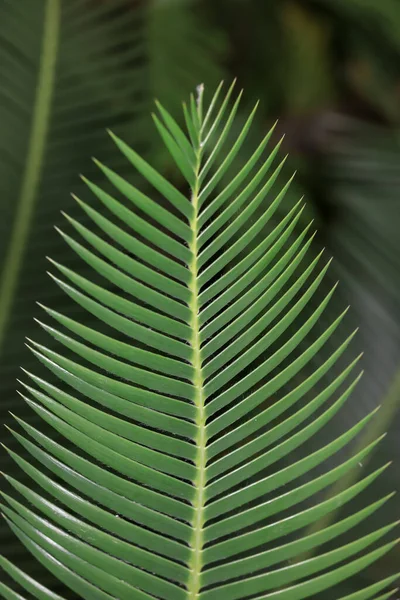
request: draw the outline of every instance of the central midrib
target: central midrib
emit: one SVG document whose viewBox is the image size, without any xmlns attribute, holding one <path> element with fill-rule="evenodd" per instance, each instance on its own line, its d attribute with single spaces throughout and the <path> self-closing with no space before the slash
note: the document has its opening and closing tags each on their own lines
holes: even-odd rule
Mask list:
<svg viewBox="0 0 400 600">
<path fill-rule="evenodd" d="M 192 557 L 190 565 L 190 572 L 188 586 L 188 597 L 192 600 L 199 598 L 199 594 L 201 587 L 204 513 L 206 476 L 206 426 L 204 384 L 202 370 L 199 312 L 198 265 L 198 223 L 199 201 L 199 174 L 201 162 L 201 140 L 196 153 L 195 183 L 193 187 L 192 197 L 193 215 L 190 225 L 192 232 L 192 241 L 190 245 L 192 260 L 190 265 L 191 279 L 190 285 L 191 297 L 190 305 L 192 334 L 191 344 L 192 348 L 193 384 L 195 389 L 194 400 L 197 410 L 196 421 L 197 429 L 196 446 L 197 446 L 195 463 L 196 467 L 195 493 L 193 502 L 194 516 L 192 523 L 193 531 L 191 541 Z"/>
</svg>

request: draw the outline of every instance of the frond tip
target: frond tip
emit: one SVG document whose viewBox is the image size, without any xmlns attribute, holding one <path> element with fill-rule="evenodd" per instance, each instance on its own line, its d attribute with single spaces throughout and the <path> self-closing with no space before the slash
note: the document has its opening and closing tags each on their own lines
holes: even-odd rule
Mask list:
<svg viewBox="0 0 400 600">
<path fill-rule="evenodd" d="M 185 131 L 159 102 L 155 125 L 190 190 L 178 189 L 118 137 L 110 133 L 119 150 L 155 193 L 141 191 L 105 165 L 96 163 L 115 190 L 113 196 L 83 177 L 106 214 L 76 198 L 88 221 L 93 221 L 100 234 L 66 215 L 73 236 L 59 231 L 67 243 L 95 274 L 97 283 L 52 260 L 53 280 L 78 306 L 82 321 L 42 305 L 53 324 L 37 321 L 55 342 L 54 349 L 29 340 L 30 351 L 52 372 L 54 383 L 25 371 L 32 385 L 22 383 L 24 400 L 58 435 L 53 439 L 17 417 L 22 433 L 13 433 L 36 464 L 8 450 L 23 471 L 45 492 L 43 496 L 8 475 L 7 480 L 27 505 L 5 494 L 4 516 L 11 528 L 37 559 L 82 598 L 98 598 L 183 600 L 306 599 L 346 580 L 390 550 L 396 542 L 384 540 L 397 524 L 389 524 L 343 545 L 339 537 L 373 516 L 392 496 L 382 498 L 326 528 L 305 535 L 301 530 L 351 501 L 378 478 L 385 466 L 323 501 L 314 497 L 354 469 L 377 446 L 379 440 L 333 463 L 329 461 L 350 444 L 373 417 L 373 413 L 316 451 L 305 452 L 307 441 L 329 424 L 347 401 L 359 379 L 358 358 L 333 371 L 345 355 L 354 334 L 343 341 L 316 367 L 310 369 L 324 346 L 334 347 L 346 311 L 325 326 L 320 325 L 337 287 L 320 292 L 329 264 L 321 254 L 310 257 L 313 235 L 309 224 L 300 226 L 303 209 L 301 200 L 282 215 L 283 202 L 292 178 L 285 179 L 284 161 L 273 166 L 281 145 L 272 128 L 240 169 L 234 163 L 255 118 L 256 106 L 230 144 L 241 95 L 232 101 L 233 85 L 220 101 L 221 85 L 206 107 L 201 84 L 184 110 Z M 23 588 L 38 598 L 59 598 L 4 559 L 1 567 Z M 346 600 L 389 597 L 394 576 L 348 596 Z M 1 583 L 0 590 L 7 599 L 21 597 Z M 97 326 L 85 324 L 85 314 L 93 316 Z M 316 553 L 307 560 L 297 560 L 306 552 Z"/>
</svg>

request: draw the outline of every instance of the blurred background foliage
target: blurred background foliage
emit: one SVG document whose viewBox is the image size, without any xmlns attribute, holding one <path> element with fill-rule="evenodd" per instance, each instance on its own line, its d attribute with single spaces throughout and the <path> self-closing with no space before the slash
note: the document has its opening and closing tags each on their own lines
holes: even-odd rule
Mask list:
<svg viewBox="0 0 400 600">
<path fill-rule="evenodd" d="M 39 372 L 33 356 L 24 348 L 25 335 L 40 342 L 44 335 L 32 319 L 40 314 L 36 301 L 64 312 L 78 311 L 44 273 L 49 267 L 46 255 L 74 269 L 74 257 L 52 225 L 69 230 L 60 211 L 77 214 L 71 191 L 82 197 L 86 194 L 79 182 L 79 173 L 106 187 L 91 159 L 92 154 L 127 178 L 133 177 L 103 130 L 111 128 L 178 183 L 181 179 L 158 140 L 150 115 L 157 97 L 171 112 L 178 112 L 181 102 L 200 81 L 212 90 L 222 78 L 229 82 L 235 77 L 246 92 L 239 113 L 244 120 L 254 99 L 260 99 L 255 136 L 247 141 L 236 160 L 243 163 L 261 137 L 278 118 L 277 139 L 284 132 L 283 152 L 290 154 L 283 177 L 298 172 L 286 206 L 305 195 L 307 202 L 302 225 L 313 217 L 318 232 L 314 252 L 322 248 L 335 257 L 329 278 L 342 282 L 330 310 L 334 316 L 351 303 L 348 328 L 361 327 L 352 352 L 364 351 L 364 377 L 344 411 L 323 436 L 332 437 L 381 403 L 383 407 L 373 425 L 375 434 L 389 427 L 389 432 L 372 461 L 382 464 L 392 459 L 398 463 L 382 478 L 379 494 L 400 488 L 399 414 L 400 392 L 400 134 L 400 4 L 395 0 L 141 0 L 0 0 L 0 421 L 10 425 L 9 410 L 34 423 L 15 390 L 20 365 Z M 37 577 L 39 568 L 4 526 L 0 524 L 1 552 Z M 398 561 L 398 550 L 375 569 L 387 571 Z M 1 453 L 0 470 L 9 472 L 14 468 L 5 452 Z M 358 583 L 377 577 L 372 568 L 360 575 Z M 64 596 L 65 590 L 43 573 L 42 578 Z M 12 437 L 5 431 L 4 443 L 13 449 Z M 355 589 L 344 586 L 334 598 Z"/>
</svg>

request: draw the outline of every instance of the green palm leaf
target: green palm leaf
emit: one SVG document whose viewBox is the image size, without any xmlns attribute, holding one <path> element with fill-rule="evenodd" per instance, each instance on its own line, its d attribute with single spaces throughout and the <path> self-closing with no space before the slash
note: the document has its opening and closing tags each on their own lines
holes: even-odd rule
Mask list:
<svg viewBox="0 0 400 600">
<path fill-rule="evenodd" d="M 165 210 L 114 171 L 98 162 L 100 170 L 114 187 L 112 195 L 86 181 L 97 199 L 117 218 L 116 223 L 82 202 L 85 213 L 103 233 L 99 235 L 70 218 L 74 236 L 63 234 L 68 243 L 96 275 L 96 283 L 55 261 L 55 282 L 80 306 L 97 319 L 97 326 L 86 325 L 51 308 L 44 308 L 56 325 L 41 325 L 64 349 L 66 355 L 31 341 L 31 350 L 59 379 L 57 386 L 27 371 L 31 384 L 23 384 L 26 403 L 66 441 L 59 442 L 18 417 L 21 429 L 13 433 L 34 461 L 9 451 L 20 467 L 42 489 L 43 495 L 7 475 L 7 480 L 29 504 L 5 495 L 4 515 L 12 530 L 42 564 L 82 598 L 238 599 L 255 598 L 304 599 L 324 591 L 354 575 L 390 550 L 396 542 L 383 539 L 392 531 L 394 523 L 345 543 L 339 539 L 385 504 L 389 496 L 312 535 L 302 535 L 302 530 L 360 494 L 385 468 L 380 468 L 326 501 L 308 501 L 354 469 L 377 446 L 378 439 L 317 477 L 312 471 L 351 443 L 373 416 L 373 412 L 337 438 L 300 459 L 295 451 L 327 424 L 347 400 L 359 377 L 356 360 L 349 360 L 347 366 L 307 404 L 301 399 L 322 380 L 346 350 L 353 336 L 349 336 L 312 374 L 299 379 L 303 370 L 340 327 L 346 313 L 337 316 L 305 349 L 297 350 L 324 313 L 335 290 L 331 289 L 310 314 L 303 315 L 328 270 L 321 257 L 309 260 L 307 233 L 296 228 L 303 206 L 297 205 L 273 228 L 267 229 L 290 183 L 278 190 L 274 184 L 279 167 L 272 167 L 276 147 L 262 161 L 271 131 L 240 172 L 220 189 L 220 183 L 248 134 L 254 115 L 253 110 L 232 146 L 224 145 L 240 98 L 226 116 L 227 100 L 219 100 L 220 87 L 206 110 L 201 85 L 185 110 L 187 132 L 161 107 L 157 128 L 181 171 L 188 175 L 188 195 L 183 194 L 117 136 L 111 135 L 128 162 L 167 203 Z M 23 588 L 39 599 L 57 597 L 3 558 L 2 568 Z M 359 600 L 387 596 L 394 576 L 347 597 Z M 302 553 L 320 548 L 319 556 L 297 563 Z M 1 591 L 6 598 L 19 597 L 3 584 Z M 255 246 L 253 239 L 269 230 Z M 78 232 L 86 245 L 74 239 Z"/>
<path fill-rule="evenodd" d="M 40 341 L 44 339 L 33 319 L 37 314 L 36 301 L 64 310 L 66 295 L 56 286 L 47 286 L 45 255 L 49 255 L 61 262 L 68 261 L 63 240 L 47 223 L 59 225 L 61 220 L 60 209 L 67 210 L 72 218 L 78 206 L 68 193 L 71 189 L 83 200 L 90 197 L 90 190 L 76 178 L 76 173 L 85 172 L 94 184 L 108 190 L 105 176 L 89 158 L 94 154 L 130 181 L 134 180 L 134 175 L 113 142 L 102 132 L 107 126 L 146 153 L 150 151 L 154 138 L 149 111 L 155 97 L 166 97 L 171 102 L 171 78 L 179 98 L 190 91 L 198 80 L 209 74 L 209 81 L 217 84 L 223 75 L 218 64 L 217 47 L 213 41 L 204 43 L 204 36 L 198 34 L 201 15 L 193 2 L 148 2 L 143 6 L 130 0 L 20 0 L 13 2 L 2 0 L 0 6 L 0 118 L 2 135 L 0 141 L 0 190 L 0 398 L 0 421 L 8 423 L 15 404 L 14 389 L 20 363 L 31 369 L 32 357 L 23 344 L 25 334 Z M 21 547 L 3 524 L 0 531 L 7 557 L 20 563 Z M 0 460 L 0 470 L 10 472 L 10 461 L 3 451 Z M 176 78 L 176 53 L 184 53 L 186 58 Z M 39 419 L 28 412 L 22 415 L 34 424 Z M 5 431 L 4 442 L 13 448 L 13 441 Z M 166 258 L 163 263 L 175 272 L 177 267 Z M 165 162 L 168 151 L 159 154 Z M 119 214 L 125 208 L 112 206 Z M 77 306 L 74 317 L 84 310 Z M 85 221 L 97 217 L 92 212 Z M 158 211 L 158 197 L 153 207 Z M 159 67 L 160 55 L 165 63 Z M 158 253 L 154 253 L 154 260 L 159 261 Z M 75 263 L 66 263 L 74 269 Z"/>
<path fill-rule="evenodd" d="M 126 0 L 117 0 L 112 3 L 95 3 L 85 0 L 25 0 L 10 2 L 3 0 L 0 5 L 0 118 L 1 125 L 0 154 L 1 193 L 0 246 L 0 372 L 1 422 L 8 422 L 15 403 L 14 387 L 20 363 L 29 367 L 29 355 L 23 345 L 24 335 L 35 336 L 32 318 L 36 313 L 35 300 L 63 308 L 63 293 L 46 285 L 45 269 L 47 253 L 60 260 L 65 254 L 62 241 L 57 233 L 46 224 L 59 224 L 61 207 L 73 213 L 76 202 L 67 193 L 72 189 L 82 195 L 84 184 L 76 186 L 76 173 L 83 171 L 102 183 L 89 157 L 95 152 L 111 166 L 124 168 L 114 144 L 100 133 L 108 125 L 140 144 L 139 126 L 142 121 L 144 77 L 140 65 L 143 50 L 141 16 L 133 11 L 122 13 Z M 19 556 L 23 549 L 2 522 L 0 534 L 8 558 L 23 562 L 24 558 Z M 0 470 L 10 472 L 10 461 L 3 451 Z M 13 447 L 13 442 L 6 434 L 2 441 Z M 121 47 L 121 39 L 129 42 Z"/>
<path fill-rule="evenodd" d="M 82 197 L 87 186 L 76 184 L 76 172 L 84 172 L 104 188 L 105 176 L 89 161 L 93 152 L 110 167 L 120 169 L 128 180 L 132 176 L 112 142 L 100 133 L 107 126 L 148 152 L 151 145 L 148 111 L 154 97 L 160 95 L 175 103 L 170 96 L 172 79 L 179 99 L 191 90 L 195 83 L 209 72 L 208 80 L 218 82 L 222 75 L 213 53 L 221 52 L 224 43 L 206 42 L 198 32 L 202 17 L 191 3 L 184 0 L 161 3 L 155 0 L 144 10 L 132 6 L 129 0 L 94 3 L 90 0 L 24 0 L 18 3 L 3 2 L 0 7 L 0 76 L 2 87 L 0 94 L 0 118 L 2 125 L 2 138 L 0 142 L 1 202 L 2 218 L 0 228 L 0 351 L 3 394 L 10 395 L 16 374 L 14 365 L 21 362 L 21 333 L 26 334 L 32 321 L 34 301 L 53 301 L 54 291 L 49 298 L 42 278 L 44 255 L 63 256 L 63 247 L 58 237 L 50 231 L 43 235 L 43 222 L 59 223 L 61 208 L 74 211 L 75 201 L 69 198 L 67 191 L 72 188 Z M 179 78 L 175 77 L 176 55 L 195 37 L 197 41 L 185 55 Z M 54 300 L 59 304 L 63 301 L 59 296 Z M 162 67 L 157 66 L 160 59 L 164 61 Z"/>
</svg>

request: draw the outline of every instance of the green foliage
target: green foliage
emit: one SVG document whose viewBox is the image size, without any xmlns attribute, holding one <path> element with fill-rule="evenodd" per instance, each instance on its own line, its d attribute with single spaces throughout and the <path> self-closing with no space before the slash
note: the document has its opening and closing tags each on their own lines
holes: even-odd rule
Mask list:
<svg viewBox="0 0 400 600">
<path fill-rule="evenodd" d="M 221 78 L 221 69 L 218 62 L 226 52 L 227 41 L 222 31 L 214 27 L 205 20 L 199 9 L 199 5 L 193 0 L 152 0 L 148 5 L 147 33 L 146 37 L 150 61 L 150 74 L 153 93 L 157 94 L 162 93 L 163 102 L 172 111 L 177 112 L 181 104 L 182 98 L 201 81 L 206 81 L 216 87 Z"/>
<path fill-rule="evenodd" d="M 118 132 L 124 131 L 137 144 L 142 144 L 137 125 L 141 122 L 137 87 L 143 88 L 143 76 L 136 66 L 128 77 L 126 65 L 136 62 L 142 53 L 141 44 L 137 34 L 140 19 L 137 14 L 117 14 L 123 3 L 119 0 L 113 3 L 113 12 L 99 3 L 95 8 L 91 2 L 48 0 L 22 0 L 0 3 L 0 119 L 1 125 L 0 148 L 1 200 L 0 247 L 0 375 L 1 423 L 10 421 L 9 411 L 15 406 L 15 382 L 22 361 L 29 369 L 29 362 L 24 352 L 24 335 L 34 336 L 33 320 L 36 300 L 62 306 L 62 296 L 46 285 L 46 255 L 51 254 L 60 259 L 65 252 L 52 225 L 60 223 L 60 209 L 73 211 L 75 202 L 68 193 L 73 189 L 79 193 L 84 186 L 77 184 L 77 174 L 82 171 L 101 182 L 90 159 L 93 153 L 115 167 L 121 166 L 121 162 L 111 143 L 101 132 L 107 126 L 112 126 Z M 3 552 L 19 560 L 19 550 L 2 522 L 0 534 Z M 10 463 L 2 453 L 1 470 L 10 472 Z M 130 40 L 129 48 L 117 53 L 122 38 Z M 13 445 L 8 436 L 2 434 L 2 442 Z M 135 132 L 134 137 L 129 133 L 131 126 Z"/>
<path fill-rule="evenodd" d="M 11 419 L 9 412 L 15 410 L 15 380 L 20 375 L 19 364 L 31 369 L 32 360 L 24 344 L 25 336 L 41 341 L 43 337 L 33 319 L 37 314 L 36 301 L 51 305 L 61 310 L 66 306 L 63 291 L 47 284 L 47 254 L 74 267 L 74 259 L 70 260 L 60 237 L 52 227 L 62 221 L 61 209 L 74 216 L 76 201 L 69 195 L 72 190 L 84 199 L 88 195 L 86 185 L 78 181 L 77 174 L 84 172 L 95 183 L 107 189 L 107 180 L 90 159 L 93 154 L 121 173 L 129 182 L 135 179 L 111 140 L 102 132 L 108 126 L 145 154 L 152 153 L 160 164 L 165 164 L 168 153 L 153 150 L 154 138 L 149 111 L 153 109 L 155 97 L 171 97 L 170 78 L 159 78 L 158 56 L 173 56 L 158 13 L 162 9 L 163 19 L 171 22 L 178 11 L 176 3 L 152 2 L 143 7 L 125 0 L 19 0 L 15 2 L 0 0 L 0 186 L 1 190 L 0 207 L 0 422 L 9 423 Z M 179 95 L 188 93 L 197 81 L 195 64 L 200 44 L 188 44 L 188 37 L 175 36 L 177 54 L 185 50 L 186 64 L 182 65 L 182 79 L 174 81 Z M 27 556 L 2 521 L 0 528 L 1 551 L 32 573 Z M 191 37 L 201 21 L 193 6 L 182 2 L 179 7 L 183 14 L 180 27 Z M 203 71 L 209 71 L 211 83 L 219 81 L 223 75 L 214 51 L 215 43 L 210 41 L 210 52 L 202 57 Z M 1 452 L 0 472 L 14 473 L 6 454 Z M 12 440 L 5 429 L 0 440 L 14 449 Z M 22 408 L 21 416 L 34 425 L 36 418 Z M 54 584 L 50 579 L 47 584 L 54 589 Z M 1 489 L 7 490 L 2 480 Z"/>
<path fill-rule="evenodd" d="M 102 131 L 107 127 L 136 148 L 186 196 L 188 167 L 177 168 L 167 148 L 159 142 L 149 114 L 157 97 L 173 111 L 200 80 L 210 89 L 222 79 L 237 77 L 249 96 L 262 99 L 253 124 L 231 166 L 223 175 L 211 197 L 215 196 L 250 159 L 260 131 L 268 130 L 278 117 L 286 138 L 281 147 L 292 154 L 277 176 L 275 187 L 283 186 L 295 168 L 300 172 L 267 225 L 252 241 L 251 250 L 276 227 L 306 189 L 308 203 L 290 237 L 291 243 L 313 217 L 320 232 L 309 251 L 315 258 L 323 246 L 336 258 L 307 307 L 290 327 L 294 332 L 306 315 L 310 316 L 338 279 L 342 283 L 314 327 L 297 348 L 299 353 L 307 349 L 349 303 L 353 312 L 291 383 L 297 385 L 319 368 L 358 324 L 361 333 L 353 339 L 345 356 L 366 350 L 362 366 L 367 372 L 341 411 L 329 423 L 331 438 L 338 437 L 382 402 L 384 406 L 355 447 L 374 438 L 390 424 L 390 433 L 372 459 L 372 470 L 398 456 L 398 367 L 400 359 L 398 236 L 400 210 L 397 206 L 398 185 L 399 61 L 399 14 L 396 0 L 283 0 L 279 2 L 243 0 L 0 0 L 0 288 L 0 339 L 0 420 L 11 423 L 10 410 L 35 427 L 41 418 L 16 401 L 15 384 L 20 364 L 57 386 L 57 375 L 45 371 L 23 345 L 24 335 L 55 351 L 58 343 L 35 324 L 36 300 L 96 329 L 97 319 L 78 304 L 74 306 L 59 287 L 48 285 L 46 254 L 96 284 L 102 285 L 89 266 L 73 256 L 51 226 L 61 224 L 60 208 L 76 219 L 80 209 L 68 191 L 90 203 L 90 189 L 75 176 L 82 171 L 95 185 L 112 194 L 112 185 L 90 160 L 92 153 L 148 196 L 152 194 Z M 43 576 L 2 522 L 0 529 L 1 545 L 5 555 L 53 591 L 64 595 L 63 588 Z M 324 600 L 348 595 L 390 573 L 389 561 L 398 562 L 397 550 L 377 566 L 340 587 L 340 591 L 322 592 Z M 225 147 L 233 146 L 249 113 L 242 100 L 227 137 Z M 298 458 L 308 455 L 327 442 L 325 427 L 298 448 Z M 380 493 L 387 495 L 399 479 L 395 465 L 380 477 Z M 343 357 L 325 375 L 331 383 L 345 366 Z M 2 451 L 0 470 L 16 476 L 8 456 Z M 59 13 L 50 30 L 46 25 L 46 8 Z M 343 490 L 343 482 L 357 480 L 357 468 L 332 489 Z M 346 448 L 325 465 L 334 468 L 347 453 Z M 302 400 L 307 401 L 324 389 L 325 379 Z M 18 447 L 6 430 L 3 440 L 14 452 Z M 153 200 L 169 211 L 169 202 L 158 193 Z M 307 532 L 332 521 L 334 510 Z M 392 502 L 387 509 L 387 517 L 394 520 L 398 515 Z M 377 497 L 369 491 L 363 500 L 371 504 Z M 94 215 L 83 215 L 78 218 L 85 226 Z M 373 527 L 380 528 L 379 512 L 374 514 Z M 57 440 L 49 425 L 40 428 Z M 264 212 L 261 204 L 252 218 L 256 219 Z M 176 116 L 181 127 L 185 123 L 178 110 Z M 224 158 L 220 152 L 212 173 Z M 108 282 L 109 292 L 119 291 Z M 238 240 L 239 230 L 228 243 Z M 353 510 L 363 503 L 356 499 Z M 341 509 L 340 518 L 349 514 Z"/>
<path fill-rule="evenodd" d="M 13 343 L 22 341 L 15 334 L 26 309 L 29 291 L 21 287 L 22 279 L 26 282 L 35 260 L 43 260 L 47 247 L 54 248 L 54 239 L 48 231 L 43 236 L 43 220 L 57 222 L 60 208 L 69 205 L 68 192 L 81 168 L 93 172 L 89 156 L 94 150 L 113 165 L 116 155 L 111 144 L 100 137 L 99 130 L 110 124 L 123 128 L 134 119 L 136 80 L 132 76 L 128 84 L 122 59 L 117 67 L 108 52 L 117 44 L 118 37 L 131 30 L 134 36 L 134 22 L 127 22 L 120 17 L 105 27 L 103 21 L 104 15 L 100 9 L 88 14 L 84 3 L 78 2 L 63 3 L 57 0 L 39 2 L 9 3 L 2 11 L 1 43 L 0 47 L 2 75 L 7 84 L 3 86 L 0 118 L 4 129 L 1 141 L 2 209 L 11 216 L 2 222 L 2 272 L 0 286 L 0 349 L 14 352 Z M 15 298 L 25 296 L 17 315 Z M 130 59 L 139 52 L 137 43 L 130 48 Z M 8 334 L 13 329 L 13 341 Z"/>
<path fill-rule="evenodd" d="M 101 3 L 95 9 L 89 1 L 26 0 L 22 3 L 5 3 L 2 7 L 0 38 L 2 89 L 0 116 L 3 128 L 1 141 L 2 211 L 9 217 L 2 222 L 0 254 L 2 270 L 0 285 L 0 348 L 8 347 L 9 343 L 21 344 L 21 338 L 10 340 L 6 333 L 17 326 L 12 314 L 22 270 L 34 269 L 34 260 L 41 260 L 48 247 L 54 248 L 55 238 L 50 235 L 48 244 L 41 245 L 39 257 L 36 251 L 44 214 L 51 222 L 57 222 L 60 209 L 67 209 L 71 203 L 66 192 L 74 186 L 76 192 L 76 172 L 84 171 L 99 180 L 89 157 L 94 153 L 111 166 L 117 167 L 119 158 L 112 145 L 100 132 L 107 126 L 149 152 L 151 148 L 148 112 L 155 96 L 161 95 L 172 105 L 194 87 L 199 75 L 213 84 L 221 80 L 221 72 L 214 58 L 220 44 L 213 37 L 208 46 L 200 33 L 200 23 L 184 1 L 152 2 L 147 10 L 126 10 L 126 0 Z M 186 64 L 181 62 L 178 73 L 176 58 L 188 44 L 190 38 L 193 50 L 185 52 Z M 25 304 L 19 312 L 24 313 L 27 308 Z M 34 256 L 31 266 L 28 255 Z"/>
<path fill-rule="evenodd" d="M 309 315 L 306 310 L 323 281 L 328 267 L 320 256 L 310 258 L 308 230 L 297 227 L 303 208 L 299 201 L 273 228 L 269 225 L 289 187 L 275 185 L 283 163 L 272 166 L 277 152 L 272 129 L 254 150 L 247 163 L 219 187 L 251 129 L 256 109 L 251 111 L 233 146 L 226 143 L 241 96 L 229 106 L 233 85 L 222 100 L 220 86 L 206 107 L 201 85 L 184 110 L 186 129 L 182 129 L 161 105 L 156 123 L 160 136 L 187 182 L 185 195 L 116 135 L 111 135 L 122 156 L 147 182 L 149 193 L 145 193 L 99 161 L 97 166 L 115 189 L 112 194 L 83 179 L 109 216 L 76 199 L 98 234 L 72 218 L 67 218 L 76 234 L 62 236 L 93 273 L 87 278 L 53 260 L 53 279 L 63 291 L 97 321 L 93 327 L 48 307 L 44 308 L 54 325 L 40 324 L 63 349 L 63 353 L 30 341 L 31 352 L 58 378 L 57 386 L 27 371 L 31 384 L 23 383 L 25 402 L 64 439 L 59 441 L 18 418 L 22 431 L 13 433 L 32 458 L 28 460 L 11 450 L 16 462 L 41 490 L 41 494 L 7 475 L 8 482 L 28 504 L 5 494 L 4 516 L 13 531 L 39 561 L 82 598 L 238 599 L 255 598 L 308 599 L 350 578 L 390 550 L 397 543 L 383 538 L 393 530 L 395 523 L 343 542 L 340 537 L 372 516 L 390 497 L 384 497 L 319 532 L 307 536 L 301 530 L 357 497 L 385 470 L 381 467 L 326 501 L 317 501 L 314 496 L 353 470 L 377 446 L 378 439 L 317 477 L 312 471 L 351 443 L 373 416 L 373 412 L 336 438 L 301 459 L 296 452 L 342 408 L 359 379 L 358 360 L 347 360 L 346 368 L 307 403 L 304 398 L 345 353 L 354 334 L 334 349 L 327 360 L 299 383 L 295 379 L 339 329 L 346 313 L 337 316 L 304 351 L 296 353 L 303 341 L 321 319 L 336 290 L 331 288 Z M 36 599 L 60 598 L 2 558 L 3 569 Z M 387 598 L 394 576 L 345 597 L 349 599 Z M 297 562 L 303 552 L 319 549 L 317 557 Z M 0 589 L 6 598 L 20 597 L 3 583 Z M 169 210 L 153 201 L 161 194 Z"/>
<path fill-rule="evenodd" d="M 220 65 L 227 51 L 227 41 L 223 32 L 207 21 L 199 10 L 201 4 L 195 0 L 149 0 L 146 11 L 146 28 L 144 34 L 147 46 L 149 72 L 150 94 L 151 100 L 161 98 L 164 104 L 169 110 L 179 114 L 182 100 L 201 81 L 215 88 L 224 75 Z M 168 169 L 171 165 L 170 155 L 158 142 L 158 136 L 154 135 L 151 154 L 153 162 L 162 169 Z M 150 127 L 146 133 L 150 134 L 155 130 Z M 173 167 L 170 171 L 172 176 L 176 173 Z"/>
</svg>

